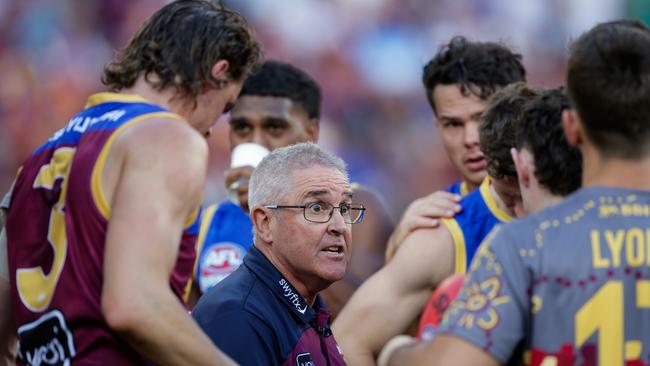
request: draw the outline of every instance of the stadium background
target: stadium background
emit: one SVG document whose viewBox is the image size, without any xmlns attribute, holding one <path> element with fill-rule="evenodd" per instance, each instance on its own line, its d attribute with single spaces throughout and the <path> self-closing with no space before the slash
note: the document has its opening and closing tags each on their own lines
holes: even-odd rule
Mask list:
<svg viewBox="0 0 650 366">
<path fill-rule="evenodd" d="M 627 16 L 650 20 L 650 3 L 646 0 L 275 0 L 230 0 L 226 5 L 240 11 L 251 21 L 263 43 L 266 57 L 291 62 L 312 74 L 323 87 L 323 113 L 320 143 L 338 153 L 350 164 L 353 180 L 372 186 L 383 195 L 396 218 L 413 199 L 443 187 L 457 178 L 443 151 L 432 122 L 432 113 L 426 101 L 420 80 L 422 66 L 435 54 L 440 44 L 460 33 L 474 40 L 500 40 L 523 55 L 530 82 L 550 87 L 562 84 L 568 42 L 597 22 Z M 0 191 L 5 192 L 22 160 L 82 107 L 88 94 L 103 90 L 99 77 L 103 66 L 147 17 L 167 1 L 153 0 L 0 0 Z M 220 121 L 210 141 L 211 149 L 210 171 L 206 187 L 206 203 L 216 202 L 225 196 L 223 180 L 229 157 L 226 122 Z"/>
</svg>

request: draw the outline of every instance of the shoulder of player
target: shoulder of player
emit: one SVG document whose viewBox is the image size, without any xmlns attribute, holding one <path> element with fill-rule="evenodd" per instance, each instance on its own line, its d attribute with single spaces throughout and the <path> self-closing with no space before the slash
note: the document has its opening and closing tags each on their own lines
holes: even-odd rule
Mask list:
<svg viewBox="0 0 650 366">
<path fill-rule="evenodd" d="M 189 124 L 177 119 L 169 118 L 154 117 L 141 121 L 130 126 L 120 134 L 117 144 L 128 150 L 133 149 L 139 154 L 147 150 L 154 151 L 161 154 L 167 152 L 172 155 L 187 151 L 194 153 L 198 153 L 203 152 L 207 157 L 207 143 L 200 133 L 190 126 Z"/>
</svg>

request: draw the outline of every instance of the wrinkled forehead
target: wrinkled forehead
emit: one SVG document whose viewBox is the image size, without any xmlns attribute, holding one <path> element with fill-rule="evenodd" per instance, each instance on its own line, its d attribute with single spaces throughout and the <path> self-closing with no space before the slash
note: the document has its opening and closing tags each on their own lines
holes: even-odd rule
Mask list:
<svg viewBox="0 0 650 366">
<path fill-rule="evenodd" d="M 316 166 L 305 169 L 299 169 L 294 171 L 292 177 L 292 186 L 291 195 L 298 199 L 303 200 L 311 198 L 329 199 L 333 200 L 348 199 L 352 198 L 352 194 L 351 186 L 347 178 L 337 169 L 333 168 Z"/>
</svg>

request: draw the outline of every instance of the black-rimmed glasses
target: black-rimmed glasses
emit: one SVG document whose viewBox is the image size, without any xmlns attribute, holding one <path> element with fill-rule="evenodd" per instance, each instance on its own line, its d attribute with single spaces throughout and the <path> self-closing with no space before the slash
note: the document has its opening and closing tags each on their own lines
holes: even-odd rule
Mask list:
<svg viewBox="0 0 650 366">
<path fill-rule="evenodd" d="M 303 209 L 304 218 L 308 221 L 319 223 L 325 223 L 329 221 L 333 215 L 334 209 L 338 209 L 343 218 L 345 223 L 350 224 L 356 224 L 362 221 L 366 209 L 362 205 L 342 204 L 336 206 L 323 202 L 313 202 L 306 205 L 265 205 L 266 208 L 274 209 L 297 208 Z"/>
</svg>

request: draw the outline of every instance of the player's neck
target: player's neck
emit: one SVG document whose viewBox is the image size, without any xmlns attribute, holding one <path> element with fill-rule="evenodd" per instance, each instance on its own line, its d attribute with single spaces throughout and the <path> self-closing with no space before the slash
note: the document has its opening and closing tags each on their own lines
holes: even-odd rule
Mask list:
<svg viewBox="0 0 650 366">
<path fill-rule="evenodd" d="M 586 154 L 583 152 L 583 187 L 596 186 L 604 186 L 646 190 L 650 190 L 650 157 L 636 160 L 628 160 L 609 158 L 604 158 L 595 152 Z"/>
<path fill-rule="evenodd" d="M 150 83 L 148 82 L 141 76 L 137 80 L 132 87 L 120 90 L 120 94 L 132 94 L 137 95 L 146 99 L 150 102 L 173 112 L 178 113 L 175 107 L 173 100 L 176 94 L 171 88 L 167 88 L 161 91 L 154 89 Z M 148 79 L 155 81 L 156 77 L 151 75 Z"/>
<path fill-rule="evenodd" d="M 538 197 L 531 202 L 531 207 L 528 209 L 531 211 L 526 213 L 529 214 L 537 213 L 548 207 L 555 205 L 562 201 L 564 198 L 563 196 L 555 195 L 545 189 L 541 188 L 539 192 Z"/>
</svg>

